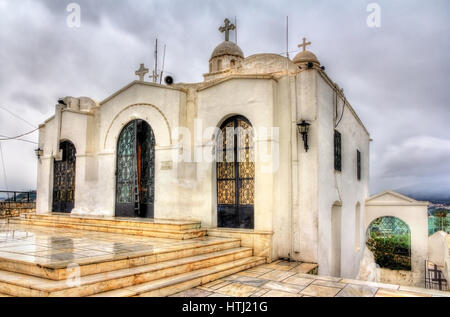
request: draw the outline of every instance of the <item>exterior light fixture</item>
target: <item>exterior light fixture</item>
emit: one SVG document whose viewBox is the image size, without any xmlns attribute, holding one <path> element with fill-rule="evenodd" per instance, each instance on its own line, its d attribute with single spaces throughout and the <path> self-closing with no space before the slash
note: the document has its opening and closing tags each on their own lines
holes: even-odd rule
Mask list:
<svg viewBox="0 0 450 317">
<path fill-rule="evenodd" d="M 35 149 L 35 153 L 38 159 L 40 159 L 43 155 L 43 150 L 39 148 L 37 149 Z"/>
<path fill-rule="evenodd" d="M 302 136 L 304 144 L 305 151 L 308 152 L 309 147 L 308 142 L 308 136 L 310 124 L 304 120 L 301 121 L 301 122 L 297 124 L 298 130 L 299 132 Z"/>
</svg>

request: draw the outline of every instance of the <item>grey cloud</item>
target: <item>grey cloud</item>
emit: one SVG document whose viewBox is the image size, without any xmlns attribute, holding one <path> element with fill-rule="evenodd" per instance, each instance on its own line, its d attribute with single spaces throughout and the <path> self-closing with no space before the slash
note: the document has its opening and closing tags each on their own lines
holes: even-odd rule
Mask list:
<svg viewBox="0 0 450 317">
<path fill-rule="evenodd" d="M 240 1 L 175 0 L 169 1 L 63 0 L 0 0 L 0 104 L 21 112 L 28 121 L 40 123 L 53 113 L 56 99 L 65 95 L 82 96 L 86 95 L 98 100 L 103 99 L 135 78 L 134 72 L 141 62 L 153 66 L 153 44 L 156 37 L 167 46 L 166 69 L 178 81 L 190 82 L 202 80 L 202 74 L 207 71 L 211 51 L 224 39 L 217 29 L 226 16 L 231 19 L 238 18 L 238 41 L 246 56 L 263 52 L 280 53 L 285 50 L 285 16 L 290 15 L 290 50 L 294 50 L 304 35 L 313 42 L 311 49 L 325 66 L 330 77 L 345 89 L 346 95 L 368 129 L 374 141 L 371 148 L 371 191 L 375 192 L 388 188 L 414 192 L 428 192 L 434 186 L 436 192 L 450 192 L 448 153 L 441 148 L 450 137 L 448 128 L 450 91 L 448 87 L 450 70 L 450 21 L 448 17 L 450 3 L 446 0 L 429 2 L 408 0 L 397 1 L 377 0 L 382 9 L 382 28 L 372 30 L 366 26 L 366 6 L 370 1 L 351 0 L 293 1 L 276 1 L 262 0 Z M 9 176 L 10 186 L 20 189 L 35 186 L 36 173 L 32 147 L 14 141 L 4 146 L 8 151 L 7 163 L 13 177 Z M 73 29 L 66 27 L 66 5 L 71 2 L 79 3 L 82 10 L 81 28 Z M 12 135 L 27 129 L 0 111 L 0 133 Z M 420 140 L 427 140 L 429 148 L 420 147 Z M 20 156 L 22 168 L 11 158 Z M 31 156 L 24 154 L 28 150 Z"/>
</svg>

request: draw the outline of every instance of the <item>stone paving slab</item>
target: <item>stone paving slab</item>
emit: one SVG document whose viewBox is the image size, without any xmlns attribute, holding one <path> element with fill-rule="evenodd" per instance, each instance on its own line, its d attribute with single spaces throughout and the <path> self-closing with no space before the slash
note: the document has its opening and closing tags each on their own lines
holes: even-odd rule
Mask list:
<svg viewBox="0 0 450 317">
<path fill-rule="evenodd" d="M 153 254 L 161 254 L 166 252 L 186 249 L 220 242 L 228 239 L 213 237 L 204 237 L 187 240 L 179 240 L 128 235 L 120 234 L 57 228 L 17 225 L 19 224 L 0 224 L 0 259 L 6 261 L 26 263 L 55 268 L 60 266 L 65 267 L 67 263 L 73 263 L 84 264 L 97 261 L 103 261 L 116 260 L 133 256 Z"/>
<path fill-rule="evenodd" d="M 443 292 L 434 290 L 371 282 L 335 277 L 306 274 L 318 266 L 310 263 L 301 263 L 278 260 L 271 263 L 258 266 L 196 288 L 197 290 L 208 293 L 197 292 L 190 290 L 178 293 L 172 296 L 183 297 L 189 297 L 204 293 L 206 297 L 422 297 L 441 296 L 450 297 L 450 292 Z"/>
</svg>

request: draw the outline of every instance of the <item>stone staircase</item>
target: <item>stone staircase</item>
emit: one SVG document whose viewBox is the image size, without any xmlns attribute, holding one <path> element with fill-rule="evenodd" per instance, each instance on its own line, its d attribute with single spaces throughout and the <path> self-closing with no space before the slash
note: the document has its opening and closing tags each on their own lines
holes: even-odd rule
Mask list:
<svg viewBox="0 0 450 317">
<path fill-rule="evenodd" d="M 253 249 L 241 246 L 240 239 L 209 237 L 203 237 L 205 233 L 197 222 L 181 222 L 165 220 L 143 221 L 137 219 L 87 218 L 62 215 L 44 216 L 28 215 L 18 219 L 10 219 L 10 225 L 26 230 L 38 226 L 43 230 L 60 230 L 64 228 L 102 232 L 125 233 L 138 236 L 157 237 L 149 240 L 155 241 L 164 240 L 165 246 L 152 249 L 118 254 L 111 257 L 86 257 L 77 259 L 75 269 L 68 269 L 73 261 L 47 261 L 43 263 L 19 256 L 7 257 L 0 247 L 0 295 L 5 296 L 36 297 L 82 297 L 86 296 L 115 297 L 142 296 L 166 296 L 204 284 L 266 262 L 265 258 L 253 256 Z M 174 245 L 167 244 L 168 239 L 159 239 L 163 236 L 174 240 Z"/>
<path fill-rule="evenodd" d="M 181 240 L 191 239 L 201 237 L 206 235 L 206 229 L 201 229 L 201 222 L 191 221 L 181 221 L 158 219 L 150 221 L 149 219 L 91 217 L 79 216 L 75 216 L 64 214 L 41 215 L 29 214 L 24 214 L 19 217 L 10 219 L 8 223 L 26 225 L 43 226 L 57 228 L 62 228 L 91 231 L 125 234 L 141 236 L 176 239 Z"/>
</svg>

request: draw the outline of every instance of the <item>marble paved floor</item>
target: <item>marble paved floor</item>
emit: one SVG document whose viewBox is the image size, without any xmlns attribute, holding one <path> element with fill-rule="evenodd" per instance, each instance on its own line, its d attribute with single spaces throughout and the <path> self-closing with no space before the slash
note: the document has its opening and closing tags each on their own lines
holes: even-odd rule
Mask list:
<svg viewBox="0 0 450 317">
<path fill-rule="evenodd" d="M 450 296 L 450 292 L 442 292 L 411 287 L 338 278 L 305 274 L 313 268 L 314 264 L 289 262 L 280 260 L 272 263 L 259 266 L 209 283 L 171 296 L 178 297 L 423 297 Z"/>
<path fill-rule="evenodd" d="M 199 245 L 223 238 L 206 237 L 187 240 L 178 240 L 99 232 L 21 225 L 0 223 L 0 258 L 23 262 L 56 267 L 68 263 L 85 263 L 90 261 L 115 259 L 137 254 L 149 254 L 183 248 L 191 244 Z"/>
</svg>

